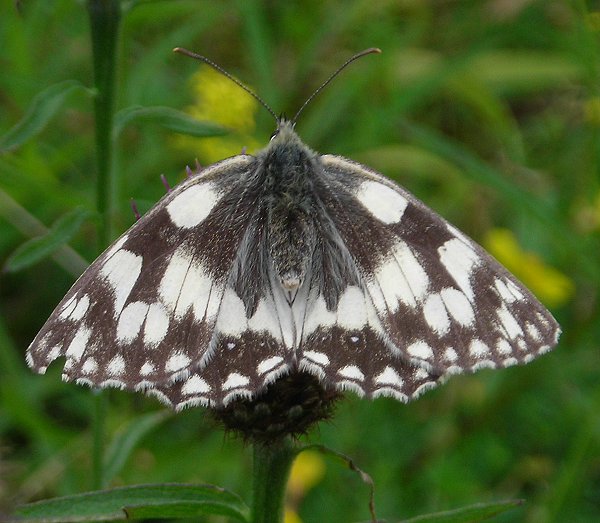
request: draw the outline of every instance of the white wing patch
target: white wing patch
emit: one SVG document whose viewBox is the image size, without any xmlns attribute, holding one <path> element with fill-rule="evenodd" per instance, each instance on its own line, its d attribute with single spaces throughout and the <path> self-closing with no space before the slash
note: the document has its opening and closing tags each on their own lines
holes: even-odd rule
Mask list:
<svg viewBox="0 0 600 523">
<path fill-rule="evenodd" d="M 195 375 L 185 382 L 182 388 L 183 395 L 201 394 L 205 394 L 209 393 L 211 389 L 209 385 L 203 379 L 196 375 Z"/>
<path fill-rule="evenodd" d="M 438 250 L 441 262 L 443 266 L 453 278 L 459 287 L 470 300 L 474 300 L 474 292 L 471 285 L 471 279 L 474 268 L 478 266 L 481 261 L 475 251 L 457 237 L 444 243 Z"/>
<path fill-rule="evenodd" d="M 142 266 L 142 257 L 124 249 L 119 249 L 109 258 L 106 261 L 99 271 L 100 276 L 104 277 L 112 288 L 115 294 L 114 305 L 114 312 L 117 317 L 122 309 L 141 272 Z"/>
<path fill-rule="evenodd" d="M 420 340 L 413 343 L 407 347 L 407 352 L 412 356 L 418 359 L 423 360 L 428 360 L 433 359 L 434 355 L 433 349 L 424 341 Z"/>
<path fill-rule="evenodd" d="M 380 374 L 375 377 L 375 383 L 379 385 L 393 385 L 396 387 L 401 388 L 403 385 L 403 380 L 394 369 L 388 366 Z"/>
<path fill-rule="evenodd" d="M 394 312 L 398 310 L 399 304 L 403 303 L 414 308 L 426 297 L 429 287 L 429 278 L 426 272 L 406 243 L 398 240 L 390 253 L 379 266 L 375 274 L 369 277 L 367 286 L 376 307 L 380 314 L 387 310 Z"/>
<path fill-rule="evenodd" d="M 367 304 L 365 300 L 364 292 L 358 286 L 348 286 L 340 298 L 337 309 L 337 324 L 347 329 L 352 330 L 360 329 L 368 323 L 368 315 Z"/>
<path fill-rule="evenodd" d="M 354 365 L 348 365 L 341 368 L 337 371 L 342 377 L 351 379 L 359 381 L 364 382 L 365 376 L 358 366 Z"/>
<path fill-rule="evenodd" d="M 348 285 L 341 295 L 336 309 L 332 311 L 328 310 L 323 294 L 309 300 L 306 317 L 296 324 L 297 332 L 301 333 L 300 344 L 318 329 L 328 328 L 333 326 L 337 326 L 351 332 L 360 330 L 369 325 L 375 332 L 382 332 L 382 328 L 371 297 L 358 286 Z M 349 336 L 355 342 L 359 340 L 356 336 Z"/>
<path fill-rule="evenodd" d="M 81 320 L 89 308 L 90 302 L 89 296 L 86 294 L 79 299 L 75 299 L 75 296 L 66 304 L 59 316 L 60 319 L 66 320 L 77 321 Z"/>
<path fill-rule="evenodd" d="M 233 289 L 227 288 L 223 297 L 216 324 L 216 330 L 224 335 L 238 337 L 248 329 L 248 320 L 246 316 L 245 306 L 243 302 Z"/>
<path fill-rule="evenodd" d="M 249 379 L 245 376 L 238 373 L 230 373 L 222 387 L 225 390 L 229 390 L 231 389 L 243 387 L 249 384 Z"/>
<path fill-rule="evenodd" d="M 117 325 L 116 334 L 117 340 L 118 340 L 124 343 L 129 343 L 136 339 L 145 320 L 149 309 L 149 305 L 142 302 L 130 302 L 123 310 L 120 315 Z"/>
<path fill-rule="evenodd" d="M 470 344 L 469 349 L 470 352 L 473 357 L 480 359 L 488 355 L 490 351 L 489 347 L 479 339 L 473 339 Z"/>
<path fill-rule="evenodd" d="M 80 326 L 66 351 L 66 355 L 69 359 L 78 360 L 81 358 L 86 347 L 92 331 L 88 328 L 85 325 Z"/>
<path fill-rule="evenodd" d="M 497 314 L 501 324 L 506 331 L 509 339 L 515 339 L 523 334 L 523 330 L 517 321 L 507 308 L 506 305 L 502 305 L 502 306 L 497 312 Z"/>
<path fill-rule="evenodd" d="M 200 261 L 189 254 L 185 248 L 180 248 L 174 254 L 169 263 L 159 286 L 159 292 L 163 305 L 170 311 L 174 311 L 176 318 L 181 318 L 191 309 L 197 321 L 212 321 L 216 316 L 220 305 L 219 301 L 222 295 L 224 286 L 210 277 L 207 270 L 203 267 Z"/>
<path fill-rule="evenodd" d="M 227 288 L 224 293 L 216 321 L 215 330 L 218 334 L 234 339 L 241 336 L 247 332 L 264 333 L 277 340 L 284 343 L 283 331 L 291 332 L 293 327 L 289 324 L 283 324 L 278 317 L 278 313 L 272 298 L 266 297 L 261 298 L 252 316 L 248 318 L 243 301 L 232 288 Z M 291 345 L 286 344 L 289 348 Z"/>
<path fill-rule="evenodd" d="M 459 324 L 466 327 L 472 326 L 475 321 L 475 313 L 471 303 L 462 291 L 453 288 L 445 288 L 440 291 L 441 298 L 447 310 L 452 318 Z"/>
<path fill-rule="evenodd" d="M 125 361 L 122 355 L 118 354 L 109 362 L 108 369 L 108 374 L 112 376 L 118 376 L 122 374 L 125 370 Z"/>
<path fill-rule="evenodd" d="M 381 183 L 373 181 L 364 181 L 355 193 L 356 197 L 365 208 L 374 216 L 383 223 L 390 224 L 400 222 L 408 203 L 406 199 L 395 190 Z"/>
<path fill-rule="evenodd" d="M 274 356 L 261 361 L 257 366 L 257 372 L 260 374 L 265 374 L 273 370 L 283 362 L 283 358 L 279 356 Z"/>
<path fill-rule="evenodd" d="M 281 338 L 281 327 L 277 320 L 277 313 L 271 301 L 266 298 L 261 298 L 259 302 L 256 310 L 252 316 L 248 320 L 248 328 L 253 331 L 258 332 L 266 332 L 276 339 Z"/>
<path fill-rule="evenodd" d="M 166 336 L 168 331 L 170 322 L 167 310 L 159 303 L 152 303 L 149 307 L 146 317 L 144 331 L 144 343 L 151 347 L 158 345 Z"/>
<path fill-rule="evenodd" d="M 423 309 L 423 313 L 426 321 L 433 331 L 440 336 L 442 336 L 448 333 L 451 325 L 448 310 L 445 305 L 440 293 L 431 293 L 426 299 Z"/>
<path fill-rule="evenodd" d="M 174 352 L 168 359 L 165 365 L 165 369 L 169 372 L 174 373 L 183 369 L 187 367 L 190 362 L 190 358 L 186 355 L 182 353 Z"/>
<path fill-rule="evenodd" d="M 222 196 L 211 183 L 206 183 L 192 185 L 184 189 L 168 204 L 166 208 L 170 218 L 175 225 L 182 228 L 189 228 L 196 227 L 204 221 L 211 212 Z"/>
</svg>

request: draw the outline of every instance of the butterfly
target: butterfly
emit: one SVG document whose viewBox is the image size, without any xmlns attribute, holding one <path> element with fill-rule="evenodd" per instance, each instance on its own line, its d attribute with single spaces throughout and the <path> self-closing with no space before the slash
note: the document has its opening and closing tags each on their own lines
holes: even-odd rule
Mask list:
<svg viewBox="0 0 600 523">
<path fill-rule="evenodd" d="M 518 281 L 478 245 L 404 189 L 368 167 L 339 156 L 318 154 L 304 144 L 293 129 L 298 113 L 292 121 L 277 117 L 277 129 L 268 145 L 255 155 L 241 154 L 202 169 L 173 189 L 94 261 L 71 288 L 31 344 L 26 355 L 29 366 L 41 374 L 56 358 L 65 357 L 63 378 L 96 387 L 113 387 L 144 391 L 176 409 L 197 405 L 222 407 L 236 398 L 253 398 L 281 376 L 303 371 L 316 376 L 325 387 L 353 391 L 366 397 L 391 396 L 406 402 L 454 374 L 526 363 L 555 346 L 561 330 L 550 312 Z M 322 87 L 352 60 L 374 50 L 368 50 L 347 61 Z"/>
</svg>

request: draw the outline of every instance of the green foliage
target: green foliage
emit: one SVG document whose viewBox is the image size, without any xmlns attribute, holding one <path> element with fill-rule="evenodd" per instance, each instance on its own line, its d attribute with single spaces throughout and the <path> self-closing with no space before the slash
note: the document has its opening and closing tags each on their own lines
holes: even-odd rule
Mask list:
<svg viewBox="0 0 600 523">
<path fill-rule="evenodd" d="M 107 484 L 120 473 L 133 452 L 139 444 L 143 438 L 154 430 L 169 417 L 169 413 L 165 411 L 159 411 L 133 417 L 132 419 L 128 420 L 125 426 L 115 434 L 110 446 L 106 449 L 103 466 L 103 484 Z"/>
<path fill-rule="evenodd" d="M 420 516 L 406 520 L 402 523 L 475 523 L 488 520 L 521 504 L 521 501 L 512 501 L 497 502 L 497 503 L 478 504 L 458 509 Z"/>
<path fill-rule="evenodd" d="M 97 102 L 88 19 L 83 0 L 26 1 L 0 0 L 3 68 L 0 83 L 0 262 L 16 271 L 0 274 L 0 514 L 12 512 L 13 505 L 90 490 L 94 456 L 102 469 L 101 480 L 111 485 L 166 482 L 222 484 L 250 500 L 250 457 L 238 442 L 225 440 L 198 408 L 167 417 L 155 400 L 118 391 L 110 391 L 103 428 L 108 449 L 94 452 L 90 416 L 95 402 L 88 389 L 61 382 L 59 364 L 50 367 L 46 376 L 33 376 L 24 364 L 24 350 L 74 280 L 79 267 L 133 222 L 128 200 L 133 196 L 143 212 L 162 195 L 161 172 L 174 184 L 183 178 L 185 164 L 208 163 L 203 151 L 225 149 L 236 130 L 220 138 L 228 123 L 208 114 L 199 121 L 190 119 L 187 108 L 198 103 L 194 76 L 199 64 L 170 52 L 174 46 L 186 46 L 215 60 L 257 91 L 278 112 L 293 114 L 325 76 L 352 53 L 371 46 L 381 47 L 383 55 L 366 58 L 345 72 L 311 103 L 298 123 L 299 134 L 315 150 L 351 157 L 389 175 L 478 241 L 500 227 L 511 231 L 524 251 L 536 254 L 541 264 L 558 270 L 573 286 L 552 309 L 564 329 L 559 348 L 527 366 L 458 377 L 407 406 L 386 398 L 371 402 L 347 395 L 332 423 L 323 425 L 307 438 L 352 455 L 375 481 L 377 514 L 389 521 L 455 509 L 490 511 L 512 508 L 494 518 L 500 522 L 594 521 L 600 518 L 600 395 L 598 389 L 600 322 L 600 97 L 599 12 L 589 12 L 582 1 L 523 2 L 500 0 L 448 2 L 373 0 L 291 2 L 183 0 L 124 0 L 113 97 L 114 119 L 104 123 L 106 155 L 96 146 L 93 100 Z M 347 522 L 368 519 L 368 494 L 357 495 L 346 472 L 331 466 L 320 484 L 293 502 L 303 521 Z M 138 517 L 184 516 L 194 522 L 208 506 L 170 497 Z M 266 144 L 273 127 L 271 116 L 261 109 L 238 134 Z M 98 209 L 98 171 L 109 171 L 100 216 L 111 225 L 99 233 L 77 208 Z M 101 509 L 103 518 L 133 504 L 129 498 L 106 495 Z M 220 100 L 216 89 L 215 109 L 238 111 L 235 99 Z M 493 500 L 526 499 L 522 507 Z M 516 256 L 510 263 L 527 265 L 529 258 Z M 182 142 L 180 133 L 203 140 Z"/>
<path fill-rule="evenodd" d="M 117 488 L 64 497 L 30 504 L 20 507 L 16 513 L 21 523 L 69 523 L 99 521 L 138 520 L 158 517 L 169 518 L 197 517 L 208 514 L 224 515 L 236 521 L 247 522 L 249 510 L 239 497 L 223 489 L 209 485 L 193 485 L 159 484 Z"/>
<path fill-rule="evenodd" d="M 63 110 L 69 95 L 74 92 L 79 91 L 86 92 L 86 90 L 79 82 L 72 80 L 66 80 L 45 89 L 41 92 L 32 100 L 27 112 L 17 124 L 0 137 L 0 153 L 5 153 L 15 149 L 34 137 L 39 133 L 47 126 L 49 122 L 59 111 Z"/>
<path fill-rule="evenodd" d="M 226 516 L 232 520 L 245 522 L 249 522 L 249 508 L 235 495 L 223 489 L 208 485 L 190 485 L 158 484 L 110 489 L 54 499 L 33 503 L 19 507 L 16 512 L 19 523 L 75 523 L 103 521 L 137 520 L 151 518 L 183 519 L 213 514 Z M 505 501 L 496 503 L 478 504 L 463 508 L 415 517 L 400 523 L 475 523 L 487 520 L 520 505 L 521 501 Z"/>
<path fill-rule="evenodd" d="M 155 123 L 169 130 L 179 133 L 197 137 L 202 137 L 221 136 L 226 134 L 226 130 L 220 126 L 210 122 L 197 121 L 185 113 L 173 109 L 168 107 L 148 107 L 134 106 L 122 110 L 116 115 L 113 130 L 113 135 L 118 136 L 122 131 L 125 126 L 134 122 L 141 123 Z"/>
<path fill-rule="evenodd" d="M 91 213 L 82 207 L 78 207 L 68 212 L 55 221 L 45 235 L 36 237 L 26 241 L 15 250 L 6 260 L 5 269 L 11 272 L 16 272 L 30 267 L 36 264 L 56 251 L 61 246 L 69 242 L 78 231 L 85 220 L 90 217 Z"/>
</svg>

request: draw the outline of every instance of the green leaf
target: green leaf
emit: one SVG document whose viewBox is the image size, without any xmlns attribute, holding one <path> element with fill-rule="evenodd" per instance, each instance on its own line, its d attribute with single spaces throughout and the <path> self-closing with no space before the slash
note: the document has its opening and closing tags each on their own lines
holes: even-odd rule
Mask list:
<svg viewBox="0 0 600 523">
<path fill-rule="evenodd" d="M 13 150 L 26 142 L 34 136 L 41 132 L 48 123 L 59 111 L 70 94 L 76 91 L 87 93 L 93 92 L 75 80 L 68 80 L 66 81 L 52 85 L 36 95 L 32 101 L 30 106 L 23 118 L 0 138 L 0 154 L 12 150 Z"/>
<path fill-rule="evenodd" d="M 215 123 L 206 121 L 200 121 L 183 112 L 169 107 L 159 106 L 150 107 L 136 106 L 131 106 L 120 111 L 116 114 L 113 132 L 114 138 L 118 137 L 126 125 L 135 122 L 143 121 L 157 124 L 175 132 L 182 134 L 199 137 L 208 137 L 221 136 L 227 134 L 227 129 Z"/>
<path fill-rule="evenodd" d="M 69 241 L 80 228 L 82 224 L 87 218 L 91 216 L 91 212 L 83 207 L 78 207 L 65 214 L 56 221 L 45 235 L 33 238 L 20 245 L 8 258 L 5 265 L 5 270 L 9 272 L 16 272 L 29 267 L 35 264 L 54 253 L 57 249 Z"/>
<path fill-rule="evenodd" d="M 187 518 L 210 514 L 228 516 L 246 522 L 247 518 L 241 514 L 233 511 L 229 505 L 216 502 L 209 503 L 201 501 L 186 501 L 184 502 L 168 502 L 126 507 L 124 509 L 129 519 L 166 518 Z"/>
<path fill-rule="evenodd" d="M 113 521 L 150 518 L 173 518 L 196 517 L 200 515 L 215 514 L 227 516 L 241 522 L 249 522 L 249 509 L 237 495 L 224 489 L 210 485 L 168 484 L 151 484 L 117 488 L 91 492 L 32 503 L 18 507 L 16 511 L 19 523 L 67 523 L 101 521 Z"/>
<path fill-rule="evenodd" d="M 104 475 L 103 482 L 106 484 L 119 474 L 128 459 L 140 440 L 170 416 L 170 412 L 166 411 L 153 412 L 155 413 L 146 414 L 133 418 L 122 431 L 119 432 L 107 449 L 104 462 Z"/>
<path fill-rule="evenodd" d="M 403 520 L 402 523 L 474 523 L 486 520 L 516 507 L 522 504 L 524 500 L 509 500 L 500 502 L 486 503 L 480 503 L 458 509 L 419 516 L 407 520 Z"/>
<path fill-rule="evenodd" d="M 473 59 L 468 70 L 493 90 L 497 92 L 514 94 L 525 93 L 539 93 L 544 89 L 555 89 L 559 86 L 568 85 L 572 82 L 577 81 L 584 74 L 581 66 L 573 61 L 554 53 L 534 51 L 517 51 L 513 49 L 508 51 L 494 50 L 482 53 Z"/>
</svg>

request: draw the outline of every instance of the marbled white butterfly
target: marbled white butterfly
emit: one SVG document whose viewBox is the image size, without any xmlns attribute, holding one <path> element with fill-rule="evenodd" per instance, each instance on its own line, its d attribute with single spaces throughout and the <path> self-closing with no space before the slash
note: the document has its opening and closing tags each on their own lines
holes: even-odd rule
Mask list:
<svg viewBox="0 0 600 523">
<path fill-rule="evenodd" d="M 480 247 L 405 190 L 369 168 L 339 156 L 321 155 L 308 148 L 293 130 L 299 112 L 293 120 L 278 118 L 276 131 L 268 145 L 255 155 L 241 154 L 200 170 L 167 194 L 93 262 L 65 296 L 28 349 L 27 362 L 40 374 L 58 357 L 65 356 L 64 378 L 97 387 L 116 387 L 147 392 L 178 409 L 193 405 L 223 406 L 238 397 L 253 397 L 280 376 L 299 370 L 314 374 L 325 385 L 371 397 L 392 396 L 405 402 L 453 374 L 528 362 L 556 345 L 561 330 L 552 316 L 528 290 Z M 376 50 L 368 50 L 347 61 L 318 91 L 353 59 Z"/>
</svg>

